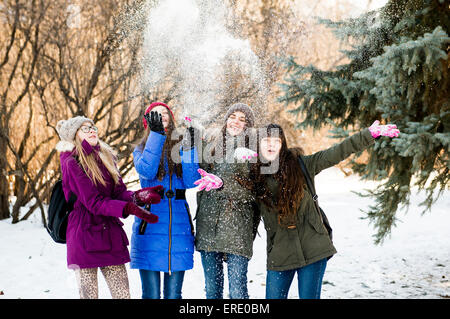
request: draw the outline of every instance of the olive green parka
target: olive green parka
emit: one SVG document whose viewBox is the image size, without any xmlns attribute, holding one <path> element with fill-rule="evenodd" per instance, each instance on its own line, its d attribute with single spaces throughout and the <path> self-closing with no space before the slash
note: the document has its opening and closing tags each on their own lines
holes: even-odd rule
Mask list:
<svg viewBox="0 0 450 319">
<path fill-rule="evenodd" d="M 278 223 L 277 207 L 269 207 L 260 200 L 257 201 L 267 233 L 267 269 L 277 271 L 296 269 L 313 263 L 324 258 L 330 257 L 335 254 L 336 250 L 316 209 L 310 193 L 305 182 L 304 189 L 304 194 L 297 212 L 296 225 L 288 228 Z M 363 150 L 374 142 L 369 130 L 365 129 L 330 148 L 307 156 L 302 156 L 314 186 L 314 177 L 323 170 L 337 164 L 352 154 Z M 279 184 L 270 176 L 266 181 L 266 185 L 271 191 L 275 199 L 278 197 Z"/>
</svg>

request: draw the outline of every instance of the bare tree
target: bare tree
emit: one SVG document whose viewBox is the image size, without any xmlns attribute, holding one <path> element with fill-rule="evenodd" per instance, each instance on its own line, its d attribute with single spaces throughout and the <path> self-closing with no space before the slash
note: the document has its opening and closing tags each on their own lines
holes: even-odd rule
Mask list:
<svg viewBox="0 0 450 319">
<path fill-rule="evenodd" d="M 79 1 L 75 4 L 61 0 L 54 1 L 44 0 L 28 2 L 19 0 L 6 2 L 1 7 L 0 23 L 8 30 L 1 37 L 2 45 L 0 71 L 1 80 L 0 93 L 0 171 L 0 219 L 9 217 L 9 188 L 8 175 L 13 175 L 15 203 L 12 209 L 13 224 L 27 218 L 39 207 L 45 224 L 44 207 L 52 185 L 60 177 L 59 162 L 54 146 L 59 139 L 55 127 L 58 120 L 78 115 L 84 115 L 93 119 L 100 126 L 100 137 L 119 151 L 119 168 L 124 176 L 132 169 L 132 160 L 129 155 L 140 131 L 140 120 L 145 103 L 152 99 L 170 100 L 170 91 L 157 89 L 147 92 L 139 91 L 139 51 L 141 43 L 145 1 L 140 0 L 125 2 L 112 0 L 93 3 L 89 1 Z M 20 209 L 28 206 L 28 210 L 22 217 Z"/>
<path fill-rule="evenodd" d="M 133 171 L 131 151 L 142 130 L 141 122 L 143 110 L 149 102 L 158 100 L 174 105 L 175 113 L 183 98 L 182 79 L 174 72 L 150 87 L 143 86 L 141 80 L 144 76 L 141 62 L 143 58 L 142 43 L 149 10 L 158 2 L 149 0 L 108 0 L 97 2 L 82 0 L 5 0 L 0 5 L 0 101 L 0 219 L 9 218 L 10 210 L 8 199 L 15 198 L 11 213 L 14 223 L 27 218 L 39 208 L 45 224 L 44 205 L 48 200 L 51 187 L 60 176 L 59 161 L 54 146 L 59 139 L 55 128 L 57 121 L 81 114 L 92 118 L 100 128 L 100 137 L 119 152 L 119 169 L 124 176 Z M 294 2 L 289 0 L 239 1 L 229 0 L 228 29 L 237 37 L 250 40 L 251 48 L 259 59 L 264 75 L 264 87 L 248 79 L 238 66 L 239 60 L 231 54 L 224 60 L 218 80 L 226 84 L 213 101 L 223 110 L 232 103 L 241 101 L 258 107 L 259 113 L 266 113 L 271 117 L 278 117 L 291 140 L 297 140 L 298 132 L 289 129 L 293 123 L 275 103 L 280 72 L 279 57 L 303 51 L 299 41 L 308 37 L 308 25 L 294 9 Z M 322 54 L 318 46 L 303 55 L 312 61 Z M 22 207 L 28 208 L 25 212 L 21 212 Z M 205 91 L 210 89 L 206 84 Z"/>
<path fill-rule="evenodd" d="M 43 46 L 49 37 L 42 32 L 42 20 L 48 9 L 48 5 L 43 1 L 4 1 L 0 11 L 0 22 L 5 31 L 2 35 L 2 43 L 6 44 L 1 51 L 0 72 L 0 167 L 0 218 L 9 218 L 9 205 L 8 201 L 9 189 L 7 175 L 14 174 L 18 179 L 30 178 L 26 170 L 28 162 L 22 160 L 26 143 L 18 143 L 10 136 L 11 132 L 12 122 L 21 110 L 27 96 L 30 101 L 31 82 L 36 72 L 36 68 Z M 31 178 L 28 188 L 30 193 L 37 195 L 36 185 Z M 30 135 L 30 121 L 25 122 L 24 133 L 25 141 Z M 21 182 L 15 186 L 23 190 L 26 186 Z M 22 198 L 16 201 L 16 206 L 23 203 Z M 32 115 L 31 105 L 29 105 L 29 119 Z"/>
</svg>

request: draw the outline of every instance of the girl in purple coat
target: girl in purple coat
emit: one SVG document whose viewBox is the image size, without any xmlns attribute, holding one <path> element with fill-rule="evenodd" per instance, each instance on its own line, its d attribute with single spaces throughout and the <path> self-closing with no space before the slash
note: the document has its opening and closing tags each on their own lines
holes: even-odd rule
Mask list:
<svg viewBox="0 0 450 319">
<path fill-rule="evenodd" d="M 61 140 L 56 147 L 60 154 L 63 190 L 67 201 L 73 193 L 77 199 L 69 216 L 66 236 L 68 268 L 75 270 L 79 288 L 80 298 L 98 298 L 98 291 L 97 272 L 99 267 L 105 278 L 113 298 L 130 298 L 128 279 L 125 264 L 131 260 L 127 247 L 129 243 L 119 218 L 125 218 L 131 214 L 145 220 L 149 223 L 155 223 L 159 220 L 157 216 L 140 208 L 138 205 L 157 203 L 162 199 L 159 194 L 160 186 L 142 189 L 136 192 L 128 191 L 125 186 L 115 163 L 115 154 L 108 145 L 98 139 L 98 130 L 93 121 L 83 116 L 78 116 L 70 119 L 59 121 L 57 125 L 57 130 Z"/>
</svg>

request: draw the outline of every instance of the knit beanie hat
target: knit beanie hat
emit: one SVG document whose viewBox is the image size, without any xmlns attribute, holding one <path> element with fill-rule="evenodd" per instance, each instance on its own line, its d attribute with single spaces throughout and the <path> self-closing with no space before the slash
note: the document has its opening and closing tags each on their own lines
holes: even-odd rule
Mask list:
<svg viewBox="0 0 450 319">
<path fill-rule="evenodd" d="M 168 105 L 164 103 L 160 102 L 154 102 L 149 105 L 144 113 L 144 115 L 148 113 L 154 108 L 161 105 L 162 106 L 166 107 L 170 113 L 173 121 L 175 122 L 175 119 L 172 111 Z M 144 117 L 142 120 L 144 126 L 146 130 L 147 128 L 147 122 Z"/>
<path fill-rule="evenodd" d="M 93 125 L 95 125 L 93 121 L 90 119 L 86 117 L 82 116 L 77 116 L 66 120 L 61 120 L 57 123 L 56 128 L 57 131 L 62 141 L 65 141 L 72 142 L 75 140 L 75 136 L 77 131 L 82 125 L 82 124 L 86 122 L 90 122 Z"/>
<path fill-rule="evenodd" d="M 237 111 L 239 111 L 245 114 L 247 125 L 247 127 L 253 127 L 254 125 L 254 114 L 251 108 L 247 105 L 243 103 L 234 103 L 228 110 L 224 118 L 225 122 L 227 121 L 229 116 L 233 113 Z"/>
</svg>

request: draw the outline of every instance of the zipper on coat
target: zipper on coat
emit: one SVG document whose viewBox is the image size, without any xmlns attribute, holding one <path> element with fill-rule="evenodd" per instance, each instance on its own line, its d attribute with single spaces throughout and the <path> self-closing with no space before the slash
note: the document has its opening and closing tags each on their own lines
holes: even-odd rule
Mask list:
<svg viewBox="0 0 450 319">
<path fill-rule="evenodd" d="M 168 263 L 169 277 L 171 274 L 171 235 L 172 217 L 172 213 L 171 198 L 168 198 L 169 204 L 169 238 L 168 257 Z M 169 182 L 169 190 L 173 189 L 172 188 L 172 175 L 170 175 Z"/>
</svg>

